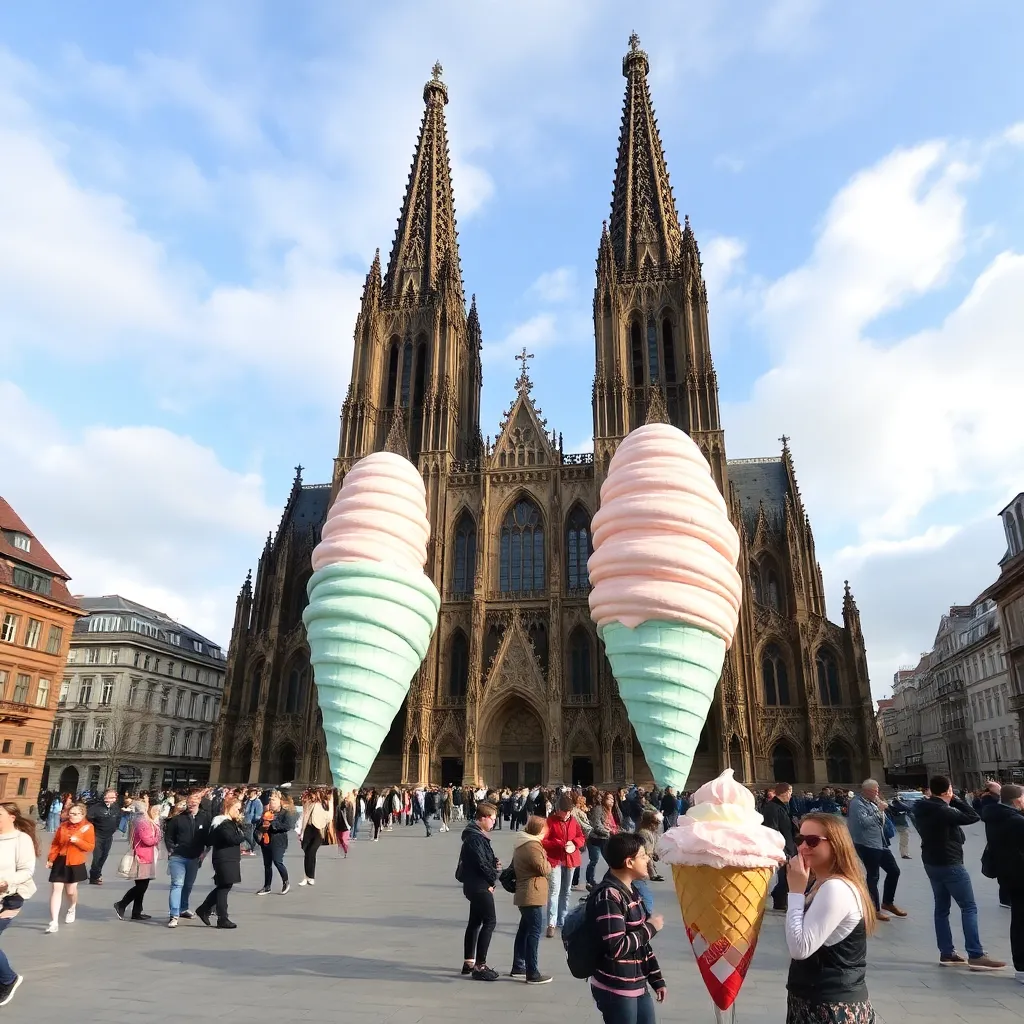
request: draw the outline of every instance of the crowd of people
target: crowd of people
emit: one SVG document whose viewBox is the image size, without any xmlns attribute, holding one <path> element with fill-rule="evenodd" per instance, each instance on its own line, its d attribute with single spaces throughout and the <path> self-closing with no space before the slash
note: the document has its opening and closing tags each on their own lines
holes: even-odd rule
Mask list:
<svg viewBox="0 0 1024 1024">
<path fill-rule="evenodd" d="M 690 794 L 632 786 L 610 791 L 577 787 L 495 789 L 447 786 L 368 788 L 346 794 L 323 786 L 307 789 L 297 804 L 287 790 L 240 786 L 121 795 L 111 789 L 88 802 L 70 794 L 41 794 L 38 811 L 52 837 L 46 858 L 51 889 L 48 934 L 75 921 L 79 883 L 102 886 L 113 839 L 120 831 L 129 844 L 117 872 L 131 884 L 112 907 L 119 920 L 148 921 L 144 898 L 162 860 L 169 876 L 167 927 L 191 917 L 216 928 L 233 929 L 227 905 L 231 888 L 241 882 L 241 858 L 262 855 L 265 875 L 257 896 L 271 893 L 275 870 L 284 896 L 292 889 L 284 856 L 294 832 L 303 852 L 303 886 L 315 886 L 318 852 L 335 844 L 343 857 L 362 828 L 368 841 L 379 842 L 382 833 L 421 824 L 426 836 L 463 824 L 456 877 L 469 904 L 461 973 L 476 981 L 495 981 L 501 974 L 487 963 L 496 922 L 495 887 L 507 888 L 520 915 L 508 975 L 535 986 L 552 980 L 541 968 L 542 937 L 559 937 L 568 949 L 572 934 L 591 932 L 596 956 L 589 976 L 594 1002 L 608 1023 L 651 1022 L 667 991 L 651 942 L 663 926 L 652 883 L 660 882 L 657 839 L 689 808 Z M 934 925 L 940 964 L 994 972 L 1007 966 L 984 952 L 971 878 L 963 862 L 964 826 L 984 821 L 987 843 L 981 870 L 999 883 L 999 903 L 1010 910 L 1010 944 L 1017 981 L 1024 982 L 1024 788 L 990 782 L 976 794 L 956 794 L 948 779 L 937 775 L 922 792 L 884 800 L 877 781 L 867 779 L 856 793 L 826 787 L 816 796 L 780 782 L 756 795 L 764 823 L 782 834 L 787 860 L 771 890 L 771 909 L 786 916 L 786 942 L 792 958 L 788 984 L 790 1024 L 831 1019 L 860 1024 L 874 1020 L 866 987 L 867 936 L 879 925 L 908 915 L 895 901 L 901 871 L 890 846 L 895 842 L 901 859 L 910 859 L 910 829 L 920 834 L 920 856 L 934 896 Z M 15 803 L 0 803 L 0 934 L 35 891 L 32 875 L 40 849 L 35 822 L 22 816 Z M 512 862 L 504 867 L 491 848 L 491 831 L 505 827 L 514 830 Z M 22 980 L 0 952 L 0 1007 L 10 1001 Z M 192 890 L 207 854 L 213 867 L 213 886 L 200 904 L 190 910 Z M 952 902 L 960 908 L 966 957 L 957 952 L 949 921 Z"/>
</svg>

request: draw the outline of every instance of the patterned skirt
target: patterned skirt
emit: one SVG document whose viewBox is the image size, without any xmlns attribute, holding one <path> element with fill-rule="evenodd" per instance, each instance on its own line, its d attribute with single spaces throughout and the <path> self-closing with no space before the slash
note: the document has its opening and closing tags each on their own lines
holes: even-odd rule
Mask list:
<svg viewBox="0 0 1024 1024">
<path fill-rule="evenodd" d="M 788 998 L 786 1024 L 875 1024 L 876 1018 L 870 1001 L 846 1003 L 812 1003 L 790 994 Z"/>
</svg>

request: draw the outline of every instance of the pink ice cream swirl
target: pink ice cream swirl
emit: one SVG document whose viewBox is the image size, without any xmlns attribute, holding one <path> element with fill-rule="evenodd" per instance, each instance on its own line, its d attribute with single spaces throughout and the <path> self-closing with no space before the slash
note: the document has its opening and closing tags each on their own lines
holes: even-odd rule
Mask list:
<svg viewBox="0 0 1024 1024">
<path fill-rule="evenodd" d="M 671 864 L 708 866 L 718 868 L 759 868 L 776 867 L 785 861 L 784 841 L 781 833 L 762 824 L 762 815 L 756 811 L 753 794 L 733 778 L 732 768 L 698 789 L 693 798 L 693 804 L 676 827 L 669 829 L 659 840 L 658 853 L 661 860 Z"/>
<path fill-rule="evenodd" d="M 430 527 L 427 515 L 425 487 L 421 476 L 409 460 L 389 452 L 377 452 L 363 458 L 348 472 L 337 497 L 329 512 L 322 531 L 322 538 L 312 554 L 312 566 L 315 571 L 328 565 L 345 562 L 370 562 L 387 563 L 421 574 L 426 561 Z"/>
<path fill-rule="evenodd" d="M 689 435 L 671 425 L 654 423 L 635 429 L 621 442 L 610 463 L 608 475 L 601 489 L 601 507 L 592 520 L 594 552 L 589 559 L 591 615 L 600 627 L 616 621 L 632 629 L 649 620 L 685 623 L 709 630 L 731 645 L 737 625 L 743 587 L 736 566 L 739 555 L 739 537 L 728 516 L 726 504 L 711 474 L 709 464 Z"/>
</svg>

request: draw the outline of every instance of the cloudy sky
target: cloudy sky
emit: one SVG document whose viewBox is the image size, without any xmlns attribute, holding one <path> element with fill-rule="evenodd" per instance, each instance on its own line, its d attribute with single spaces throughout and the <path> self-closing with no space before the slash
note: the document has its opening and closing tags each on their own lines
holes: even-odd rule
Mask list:
<svg viewBox="0 0 1024 1024">
<path fill-rule="evenodd" d="M 308 483 L 329 480 L 361 283 L 376 246 L 389 251 L 432 63 L 441 60 L 452 99 L 447 109 L 466 290 L 477 294 L 485 341 L 484 433 L 493 433 L 513 391 L 514 349 L 530 346 L 537 402 L 570 448 L 589 445 L 593 271 L 602 219 L 607 217 L 622 98 L 621 57 L 634 28 L 651 57 L 651 83 L 680 214 L 689 213 L 703 251 L 711 301 L 711 327 L 730 457 L 774 456 L 787 433 L 816 535 L 833 617 L 848 577 L 862 608 L 875 694 L 885 694 L 893 671 L 929 647 L 943 608 L 970 600 L 993 579 L 1005 547 L 996 513 L 1024 484 L 1024 436 L 1017 408 L 1024 378 L 1024 90 L 1019 62 L 1024 6 L 1011 0 L 970 7 L 947 0 L 847 4 L 786 0 L 614 4 L 603 0 L 389 2 L 367 14 L 330 2 L 51 3 L 0 6 L 0 489 L 69 572 L 76 592 L 120 593 L 162 609 L 227 645 L 235 593 L 278 518 L 299 461 Z"/>
</svg>

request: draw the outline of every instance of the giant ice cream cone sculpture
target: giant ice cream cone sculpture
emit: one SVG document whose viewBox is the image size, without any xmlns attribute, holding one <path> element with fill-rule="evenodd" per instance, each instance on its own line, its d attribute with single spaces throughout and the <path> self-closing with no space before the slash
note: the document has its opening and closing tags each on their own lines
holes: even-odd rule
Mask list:
<svg viewBox="0 0 1024 1024">
<path fill-rule="evenodd" d="M 350 470 L 330 511 L 312 558 L 314 572 L 308 584 L 309 604 L 303 613 L 322 715 L 331 770 L 337 787 L 346 792 L 361 786 L 425 656 L 437 621 L 441 597 L 423 570 L 430 530 L 422 478 L 409 460 L 390 452 L 377 452 L 362 459 Z"/>
<path fill-rule="evenodd" d="M 601 489 L 601 506 L 593 520 L 593 551 L 588 564 L 591 583 L 590 606 L 632 724 L 658 784 L 683 790 L 738 618 L 743 587 L 736 569 L 740 543 L 705 457 L 686 433 L 666 423 L 650 423 L 631 432 L 618 446 Z"/>
<path fill-rule="evenodd" d="M 755 951 L 769 886 L 777 867 L 785 860 L 782 834 L 763 825 L 751 792 L 733 779 L 732 769 L 727 769 L 721 776 L 698 789 L 686 815 L 658 841 L 659 859 L 671 865 L 676 893 L 688 935 L 703 981 L 718 1010 L 728 1011 L 738 995 Z"/>
</svg>

